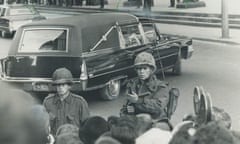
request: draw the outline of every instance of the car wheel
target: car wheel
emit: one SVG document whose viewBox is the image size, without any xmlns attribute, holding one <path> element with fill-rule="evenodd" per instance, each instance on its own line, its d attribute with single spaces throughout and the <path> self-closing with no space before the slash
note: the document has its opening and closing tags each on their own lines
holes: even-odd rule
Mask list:
<svg viewBox="0 0 240 144">
<path fill-rule="evenodd" d="M 179 55 L 178 58 L 172 70 L 172 73 L 175 75 L 181 75 L 182 71 L 181 61 L 181 57 Z"/>
<path fill-rule="evenodd" d="M 103 88 L 101 90 L 101 97 L 105 100 L 113 100 L 119 97 L 120 94 L 121 84 L 120 80 L 110 80 L 107 85 Z"/>
</svg>

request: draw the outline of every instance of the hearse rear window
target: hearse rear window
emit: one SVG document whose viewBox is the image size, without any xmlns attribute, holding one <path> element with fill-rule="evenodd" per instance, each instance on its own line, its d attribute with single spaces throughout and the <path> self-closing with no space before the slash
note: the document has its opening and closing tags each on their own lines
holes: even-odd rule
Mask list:
<svg viewBox="0 0 240 144">
<path fill-rule="evenodd" d="M 24 30 L 23 34 L 19 48 L 19 52 L 66 52 L 67 50 L 67 30 L 65 29 L 30 29 L 28 30 Z"/>
</svg>

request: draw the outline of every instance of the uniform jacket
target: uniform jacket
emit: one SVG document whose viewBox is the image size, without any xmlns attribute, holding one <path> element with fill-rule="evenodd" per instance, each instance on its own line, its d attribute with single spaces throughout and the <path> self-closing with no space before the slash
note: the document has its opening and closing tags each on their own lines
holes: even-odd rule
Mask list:
<svg viewBox="0 0 240 144">
<path fill-rule="evenodd" d="M 56 94 L 46 97 L 43 103 L 46 109 L 49 114 L 50 118 L 50 124 L 52 133 L 55 135 L 58 127 L 62 125 L 67 123 L 75 125 L 79 127 L 80 127 L 84 120 L 86 120 L 89 116 L 89 111 L 87 102 L 80 96 L 74 94 L 70 92 L 68 96 L 62 101 L 60 100 L 60 96 L 59 96 Z"/>
<path fill-rule="evenodd" d="M 129 82 L 127 86 L 128 90 L 134 92 L 139 96 L 138 100 L 135 104 L 131 104 L 134 106 L 135 110 L 135 114 L 146 113 L 150 114 L 152 118 L 156 120 L 160 120 L 168 117 L 167 116 L 166 110 L 169 99 L 169 89 L 167 85 L 163 82 L 157 79 L 155 75 L 153 75 L 147 80 L 143 81 L 137 78 Z M 142 94 L 147 94 L 144 96 L 142 96 Z"/>
</svg>

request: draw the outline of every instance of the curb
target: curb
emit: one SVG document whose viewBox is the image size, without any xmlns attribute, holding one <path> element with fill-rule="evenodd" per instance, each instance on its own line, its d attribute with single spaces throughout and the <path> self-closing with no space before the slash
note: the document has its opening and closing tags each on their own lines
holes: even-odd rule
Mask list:
<svg viewBox="0 0 240 144">
<path fill-rule="evenodd" d="M 222 40 L 224 39 L 220 40 L 222 39 L 218 39 L 204 38 L 196 37 L 192 37 L 193 40 L 205 41 L 210 42 L 214 42 L 227 44 L 234 45 L 240 45 L 240 43 L 228 40 Z"/>
</svg>

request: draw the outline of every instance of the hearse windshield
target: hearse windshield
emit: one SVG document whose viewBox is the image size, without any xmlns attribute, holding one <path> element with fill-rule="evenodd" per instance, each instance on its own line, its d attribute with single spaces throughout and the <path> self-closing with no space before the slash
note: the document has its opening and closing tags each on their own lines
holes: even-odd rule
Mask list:
<svg viewBox="0 0 240 144">
<path fill-rule="evenodd" d="M 67 50 L 67 30 L 65 29 L 27 29 L 25 30 L 24 30 L 23 34 L 19 47 L 19 52 L 66 52 Z"/>
</svg>

